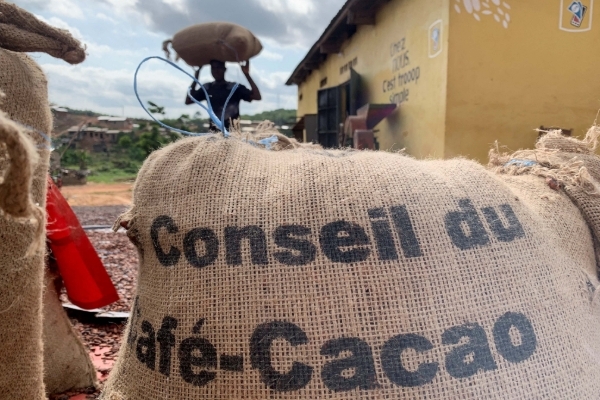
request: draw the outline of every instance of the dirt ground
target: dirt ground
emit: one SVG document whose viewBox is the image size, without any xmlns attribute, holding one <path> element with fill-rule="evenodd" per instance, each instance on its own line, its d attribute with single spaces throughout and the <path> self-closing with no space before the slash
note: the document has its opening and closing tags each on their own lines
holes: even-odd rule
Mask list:
<svg viewBox="0 0 600 400">
<path fill-rule="evenodd" d="M 86 185 L 76 186 L 62 186 L 61 192 L 71 206 L 97 206 L 120 205 L 130 205 L 132 200 L 132 183 L 113 183 L 109 184 L 95 183 L 87 183 Z"/>
</svg>

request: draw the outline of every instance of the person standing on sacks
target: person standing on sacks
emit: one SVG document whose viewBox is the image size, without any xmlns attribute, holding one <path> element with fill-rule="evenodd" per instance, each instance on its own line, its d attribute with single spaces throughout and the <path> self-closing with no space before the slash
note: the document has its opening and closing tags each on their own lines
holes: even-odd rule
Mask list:
<svg viewBox="0 0 600 400">
<path fill-rule="evenodd" d="M 225 103 L 236 83 L 225 80 L 226 67 L 224 62 L 216 60 L 211 60 L 210 64 L 211 68 L 211 74 L 215 80 L 198 87 L 195 81 L 192 82 L 190 95 L 186 96 L 185 105 L 194 104 L 192 97 L 197 101 L 205 101 L 207 92 L 216 117 L 221 118 Z M 248 60 L 241 67 L 243 73 L 250 84 L 251 90 L 240 84 L 230 98 L 226 108 L 224 124 L 225 128 L 229 129 L 231 120 L 238 119 L 240 114 L 239 109 L 239 103 L 243 100 L 249 102 L 262 99 L 261 94 L 257 86 L 249 74 L 250 65 Z M 219 130 L 214 123 L 210 120 L 210 131 Z M 195 75 L 197 80 L 199 78 L 201 67 L 196 70 Z M 202 86 L 206 89 L 206 93 L 203 89 Z"/>
</svg>

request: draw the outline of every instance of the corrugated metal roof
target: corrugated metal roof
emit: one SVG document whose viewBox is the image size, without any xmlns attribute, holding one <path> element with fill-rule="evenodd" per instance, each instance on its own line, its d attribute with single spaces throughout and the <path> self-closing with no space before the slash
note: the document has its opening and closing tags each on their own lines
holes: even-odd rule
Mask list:
<svg viewBox="0 0 600 400">
<path fill-rule="evenodd" d="M 96 119 L 99 121 L 118 122 L 123 122 L 127 121 L 127 118 L 125 117 L 117 117 L 105 116 L 101 116 Z"/>
</svg>

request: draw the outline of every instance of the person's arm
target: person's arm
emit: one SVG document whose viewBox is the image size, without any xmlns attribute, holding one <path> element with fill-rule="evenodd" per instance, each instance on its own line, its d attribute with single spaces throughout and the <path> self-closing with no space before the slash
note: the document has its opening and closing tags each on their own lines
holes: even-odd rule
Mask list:
<svg viewBox="0 0 600 400">
<path fill-rule="evenodd" d="M 248 59 L 245 63 L 245 65 L 241 65 L 242 72 L 243 72 L 251 87 L 250 101 L 251 100 L 261 100 L 262 98 L 260 91 L 251 77 L 249 73 L 249 66 L 250 64 Z"/>
<path fill-rule="evenodd" d="M 191 85 L 192 93 L 192 94 L 196 100 L 200 101 L 204 99 L 204 91 L 200 89 L 202 88 L 196 89 L 196 81 L 193 81 Z M 196 104 L 194 102 L 186 92 L 186 96 L 185 103 L 187 105 L 192 104 Z M 199 80 L 200 71 L 202 67 L 199 67 L 195 72 L 194 76 L 195 76 L 196 80 Z M 194 92 L 203 92 L 201 93 L 197 93 L 197 94 Z"/>
</svg>

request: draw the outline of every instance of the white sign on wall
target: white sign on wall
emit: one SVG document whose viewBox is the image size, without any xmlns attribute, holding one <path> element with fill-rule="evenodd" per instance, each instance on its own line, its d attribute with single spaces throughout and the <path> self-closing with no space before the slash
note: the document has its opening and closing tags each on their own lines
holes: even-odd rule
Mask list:
<svg viewBox="0 0 600 400">
<path fill-rule="evenodd" d="M 578 33 L 590 31 L 592 27 L 593 6 L 594 0 L 560 0 L 559 29 L 566 32 Z"/>
<path fill-rule="evenodd" d="M 428 55 L 429 53 L 429 58 L 433 58 L 437 56 L 442 53 L 443 47 L 443 39 L 442 35 L 443 29 L 443 21 L 440 19 L 431 24 L 429 28 L 429 50 Z"/>
</svg>

